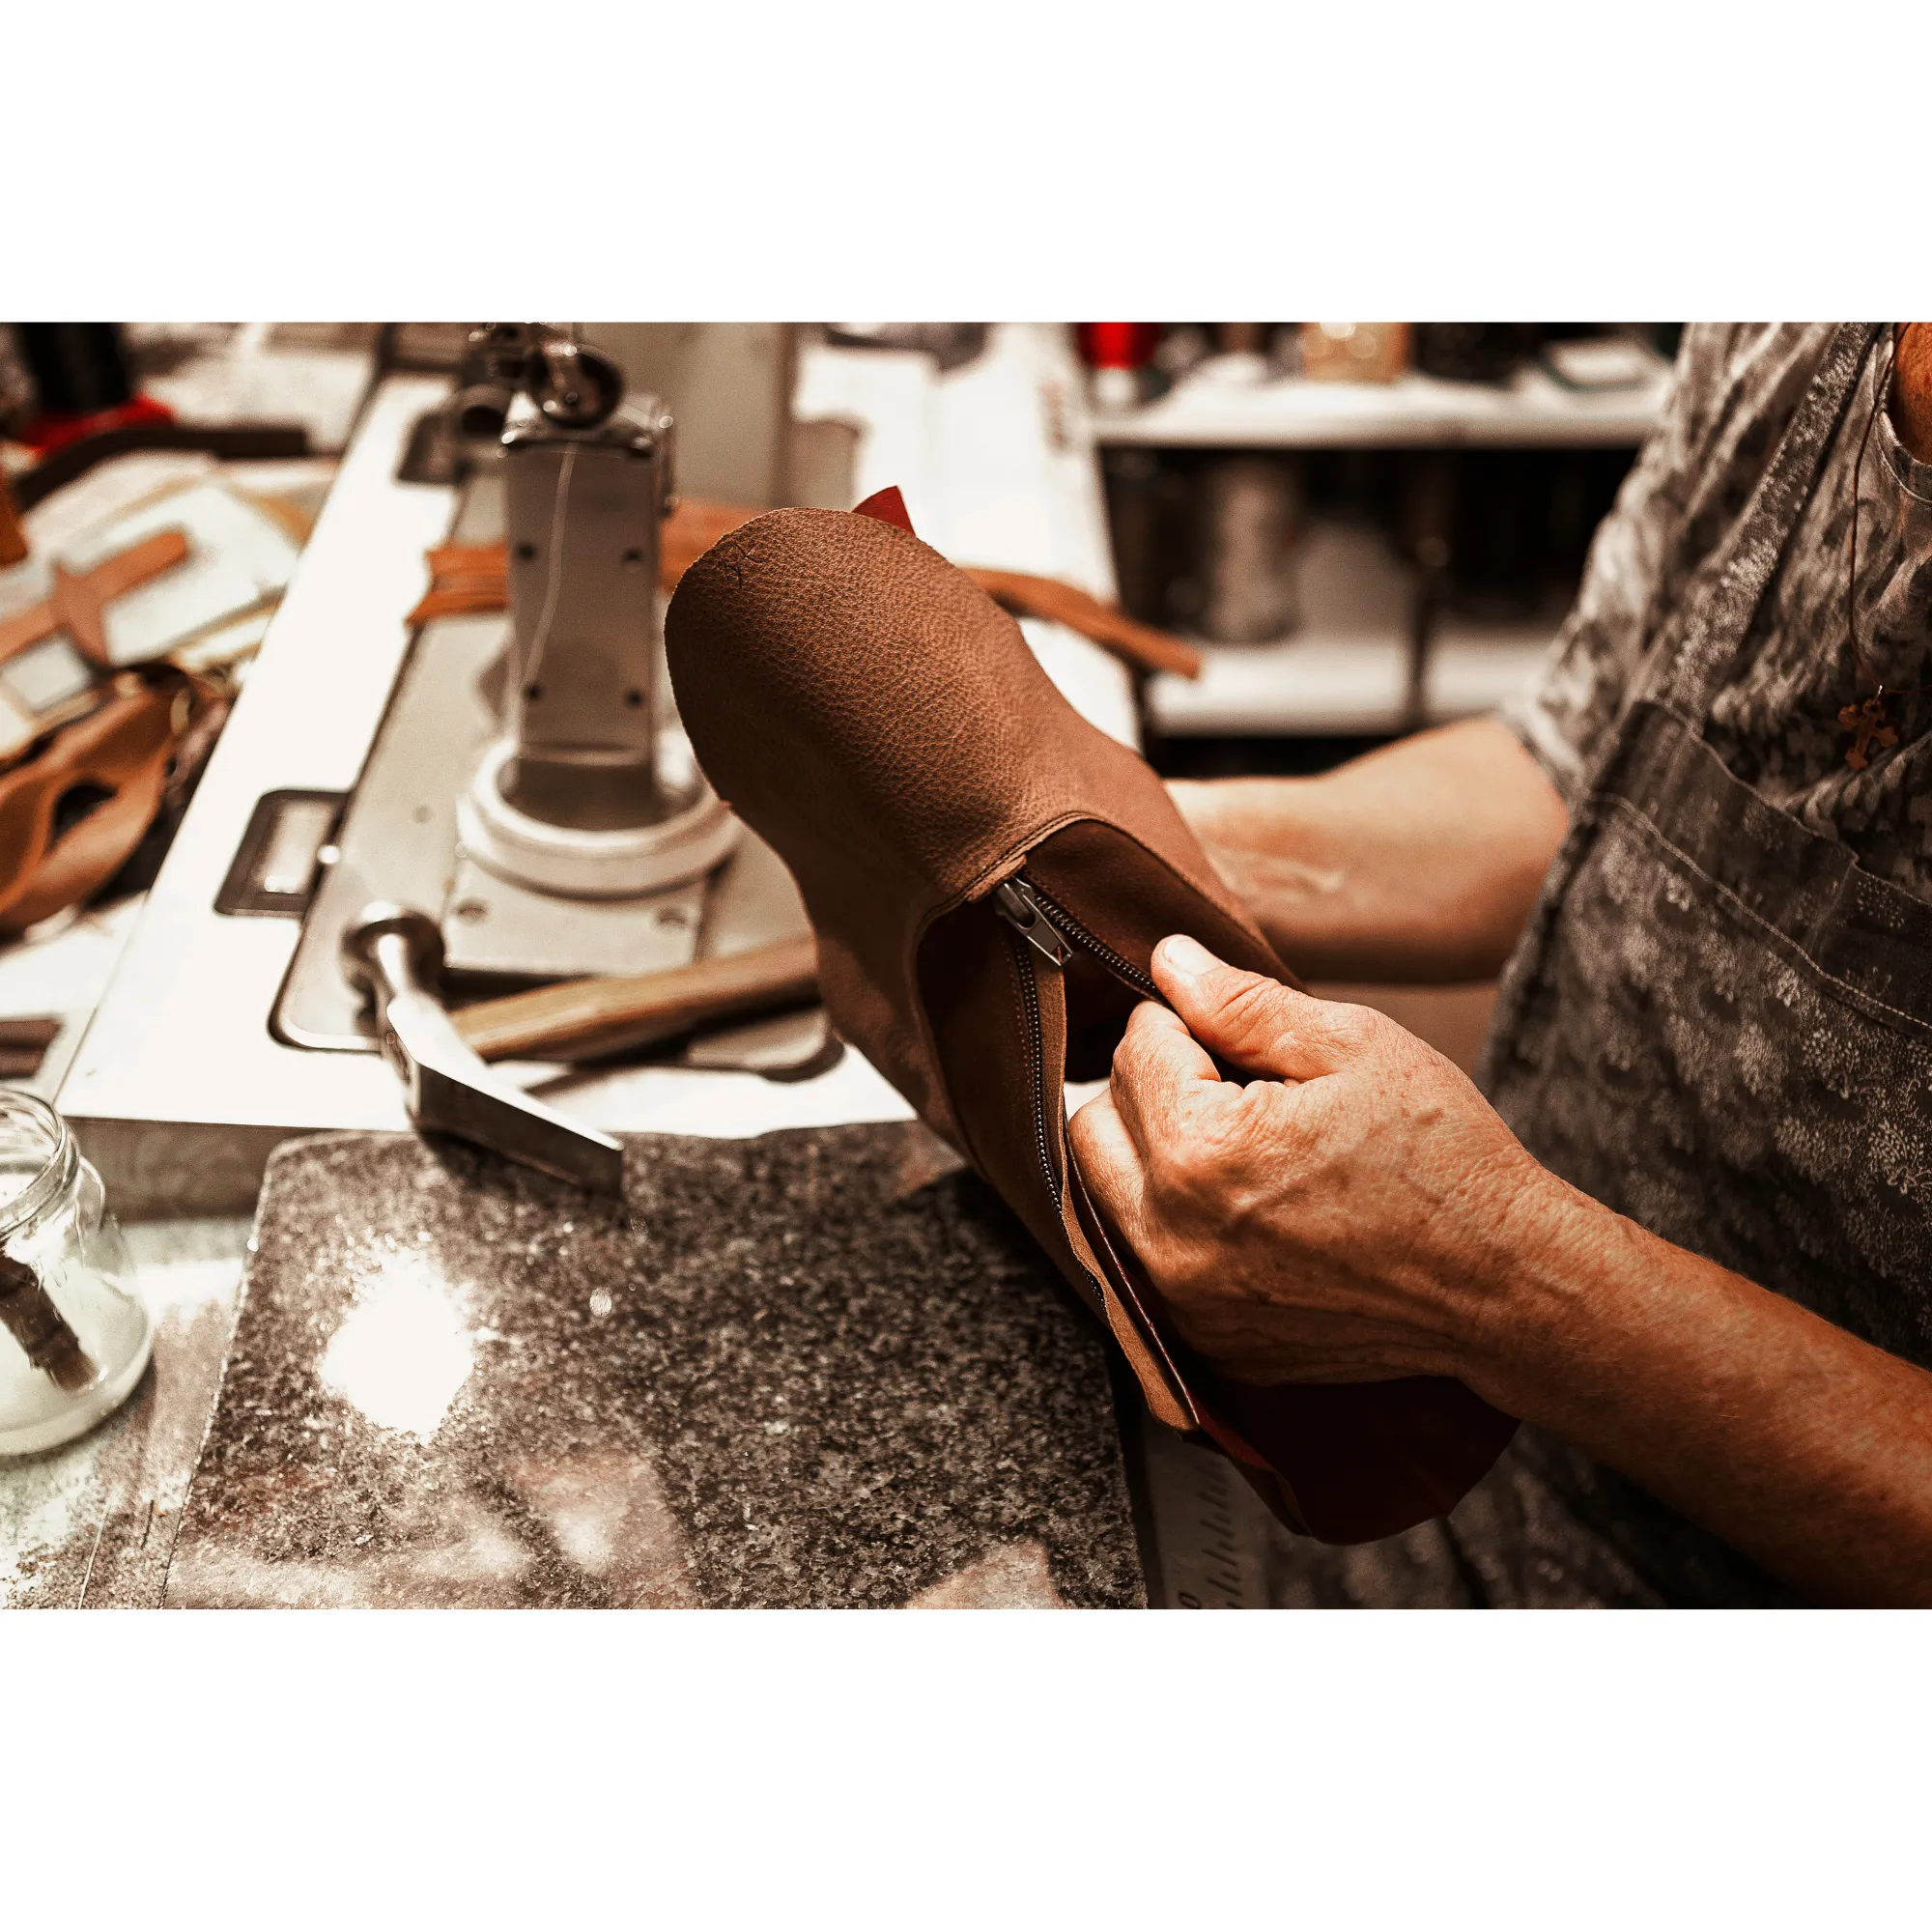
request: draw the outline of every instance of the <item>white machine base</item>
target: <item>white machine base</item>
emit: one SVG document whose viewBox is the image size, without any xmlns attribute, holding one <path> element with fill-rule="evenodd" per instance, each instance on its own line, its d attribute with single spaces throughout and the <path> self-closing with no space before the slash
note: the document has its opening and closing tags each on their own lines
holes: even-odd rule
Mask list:
<svg viewBox="0 0 1932 1932">
<path fill-rule="evenodd" d="M 675 788 L 691 801 L 659 823 L 610 831 L 583 831 L 540 821 L 511 805 L 502 794 L 501 776 L 518 750 L 513 739 L 502 738 L 490 745 L 456 808 L 461 848 L 492 871 L 513 882 L 573 898 L 630 899 L 702 878 L 723 863 L 738 842 L 739 824 L 694 767 L 688 782 Z M 691 768 L 690 751 L 681 733 L 666 732 L 660 769 L 675 770 L 677 747 L 683 746 L 682 764 Z"/>
</svg>

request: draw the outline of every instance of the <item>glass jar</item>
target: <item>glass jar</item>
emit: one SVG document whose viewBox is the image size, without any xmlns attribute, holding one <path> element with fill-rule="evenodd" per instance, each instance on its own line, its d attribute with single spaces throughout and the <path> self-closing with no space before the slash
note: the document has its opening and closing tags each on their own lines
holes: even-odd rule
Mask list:
<svg viewBox="0 0 1932 1932">
<path fill-rule="evenodd" d="M 131 1291 L 132 1267 L 97 1172 L 80 1154 L 66 1122 L 51 1106 L 24 1092 L 0 1087 L 0 1457 L 44 1450 L 77 1436 L 118 1407 L 138 1382 L 152 1352 L 153 1329 L 146 1308 Z"/>
</svg>

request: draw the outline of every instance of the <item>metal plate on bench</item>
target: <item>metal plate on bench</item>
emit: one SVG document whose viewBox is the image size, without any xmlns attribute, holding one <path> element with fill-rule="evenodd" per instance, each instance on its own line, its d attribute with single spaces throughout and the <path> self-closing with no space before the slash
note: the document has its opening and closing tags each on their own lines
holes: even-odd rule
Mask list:
<svg viewBox="0 0 1932 1932">
<path fill-rule="evenodd" d="M 323 873 L 272 1016 L 275 1035 L 292 1044 L 324 1050 L 375 1051 L 368 1016 L 339 969 L 341 933 L 372 898 L 440 911 L 459 876 L 455 802 L 481 752 L 500 729 L 490 696 L 490 672 L 502 644 L 508 619 L 495 614 L 442 617 L 425 626 L 414 641 L 336 838 L 337 858 Z M 668 970 L 699 957 L 727 956 L 810 930 L 791 877 L 770 847 L 747 830 L 737 852 L 701 890 L 671 893 L 630 906 L 631 942 L 622 954 L 628 973 Z M 673 1063 L 783 1073 L 815 1063 L 831 1040 L 822 1010 L 811 1009 L 707 1034 L 663 1056 Z M 732 1049 L 738 1034 L 745 1035 L 742 1055 Z"/>
</svg>

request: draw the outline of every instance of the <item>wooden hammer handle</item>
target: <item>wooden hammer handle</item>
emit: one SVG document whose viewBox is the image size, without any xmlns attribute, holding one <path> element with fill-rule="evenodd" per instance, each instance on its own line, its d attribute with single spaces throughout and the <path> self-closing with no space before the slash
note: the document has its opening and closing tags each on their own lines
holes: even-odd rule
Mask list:
<svg viewBox="0 0 1932 1932">
<path fill-rule="evenodd" d="M 523 1058 L 572 1061 L 595 1058 L 676 1036 L 700 1023 L 803 1004 L 817 997 L 815 944 L 808 935 L 754 951 L 696 961 L 689 966 L 644 976 L 584 979 L 471 1005 L 451 1013 L 459 1034 L 484 1061 Z"/>
</svg>

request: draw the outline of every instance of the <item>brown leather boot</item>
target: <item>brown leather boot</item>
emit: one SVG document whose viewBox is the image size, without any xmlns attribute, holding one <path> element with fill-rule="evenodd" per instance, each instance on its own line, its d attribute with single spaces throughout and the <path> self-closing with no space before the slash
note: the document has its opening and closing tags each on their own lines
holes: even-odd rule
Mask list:
<svg viewBox="0 0 1932 1932">
<path fill-rule="evenodd" d="M 791 508 L 763 516 L 726 536 L 689 569 L 668 610 L 667 650 L 681 717 L 711 783 L 793 870 L 817 935 L 821 988 L 833 1022 L 1006 1199 L 1122 1347 L 1157 1419 L 1217 1442 L 1286 1523 L 1332 1542 L 1378 1538 L 1448 1510 L 1492 1463 L 1516 1426 L 1457 1382 L 1423 1377 L 1362 1384 L 1253 1386 L 1233 1380 L 1187 1348 L 1132 1255 L 1102 1227 L 1066 1150 L 1064 1080 L 1101 1077 L 1135 1003 L 1159 997 L 1148 969 L 1160 937 L 1187 931 L 1228 962 L 1295 983 L 1224 887 L 1147 763 L 1079 717 L 1048 678 L 1013 620 L 964 574 L 912 533 L 893 492 L 880 516 Z"/>
</svg>

